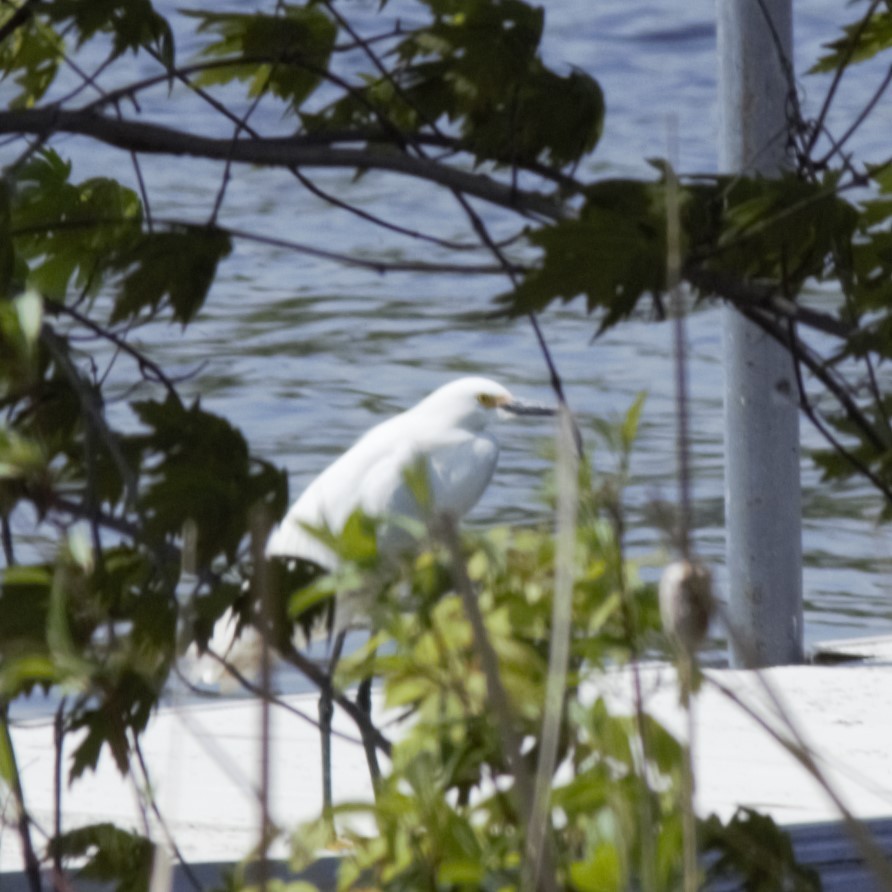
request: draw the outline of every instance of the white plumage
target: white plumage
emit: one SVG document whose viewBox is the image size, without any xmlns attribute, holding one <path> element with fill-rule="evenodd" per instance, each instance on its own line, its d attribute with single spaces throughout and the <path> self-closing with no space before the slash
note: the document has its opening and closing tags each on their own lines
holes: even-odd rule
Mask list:
<svg viewBox="0 0 892 892">
<path fill-rule="evenodd" d="M 499 451 L 498 443 L 486 429 L 493 417 L 500 414 L 553 414 L 553 410 L 517 402 L 506 388 L 486 378 L 467 377 L 442 386 L 412 408 L 372 428 L 358 442 L 314 479 L 271 534 L 266 548 L 267 557 L 303 558 L 330 570 L 338 564 L 334 554 L 306 527 L 325 527 L 339 534 L 349 516 L 359 507 L 372 518 L 404 517 L 421 518 L 421 511 L 406 480 L 406 472 L 418 462 L 423 460 L 433 511 L 459 519 L 472 509 L 487 487 L 495 469 Z M 379 530 L 379 551 L 385 556 L 394 554 L 406 542 L 399 527 L 385 524 Z"/>
</svg>

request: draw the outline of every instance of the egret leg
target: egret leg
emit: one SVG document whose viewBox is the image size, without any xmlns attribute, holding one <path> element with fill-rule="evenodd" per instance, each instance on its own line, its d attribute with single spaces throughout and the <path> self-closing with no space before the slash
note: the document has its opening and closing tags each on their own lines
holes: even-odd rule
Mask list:
<svg viewBox="0 0 892 892">
<path fill-rule="evenodd" d="M 357 694 L 356 703 L 366 718 L 366 722 L 360 729 L 361 735 L 373 788 L 376 794 L 381 773 L 377 757 L 377 750 L 372 732 L 371 713 L 371 699 L 372 677 L 367 677 L 360 683 Z"/>
<path fill-rule="evenodd" d="M 333 685 L 335 670 L 343 649 L 346 633 L 342 631 L 336 635 L 329 663 L 326 681 L 320 690 L 319 707 L 319 723 L 321 742 L 323 811 L 328 814 L 332 805 L 331 742 L 331 731 L 334 708 L 333 703 Z"/>
</svg>

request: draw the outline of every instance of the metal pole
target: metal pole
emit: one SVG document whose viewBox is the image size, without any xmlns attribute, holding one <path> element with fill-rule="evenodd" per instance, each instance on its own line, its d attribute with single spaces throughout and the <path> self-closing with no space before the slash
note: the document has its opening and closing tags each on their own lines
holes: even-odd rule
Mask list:
<svg viewBox="0 0 892 892">
<path fill-rule="evenodd" d="M 729 306 L 724 311 L 726 476 L 725 489 L 729 615 L 734 630 L 730 647 L 731 665 L 768 666 L 802 661 L 801 508 L 797 390 L 792 361 L 786 350 Z M 792 0 L 718 0 L 718 43 L 721 121 L 721 164 L 723 171 L 774 175 L 783 167 L 787 140 L 787 103 L 792 65 Z"/>
</svg>

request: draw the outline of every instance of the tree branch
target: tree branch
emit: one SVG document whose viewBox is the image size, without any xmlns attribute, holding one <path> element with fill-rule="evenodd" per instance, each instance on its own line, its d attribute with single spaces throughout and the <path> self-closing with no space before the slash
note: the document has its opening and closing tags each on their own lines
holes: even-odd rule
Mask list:
<svg viewBox="0 0 892 892">
<path fill-rule="evenodd" d="M 513 185 L 501 183 L 486 175 L 473 173 L 427 159 L 355 148 L 333 148 L 303 141 L 300 137 L 232 140 L 201 136 L 153 124 L 115 119 L 82 111 L 68 111 L 56 108 L 8 111 L 0 115 L 0 134 L 12 133 L 37 135 L 44 138 L 60 132 L 82 135 L 127 151 L 151 154 L 182 155 L 207 159 L 276 167 L 344 168 L 353 170 L 378 169 L 428 181 L 500 206 L 554 220 L 566 215 L 560 203 L 543 193 L 518 189 Z"/>
<path fill-rule="evenodd" d="M 803 379 L 798 342 L 793 323 L 788 323 L 789 349 L 793 360 L 800 407 L 815 428 L 830 445 L 832 449 L 844 458 L 882 494 L 888 502 L 892 505 L 892 490 L 866 463 L 862 461 L 837 438 L 820 416 L 809 398 Z"/>
<path fill-rule="evenodd" d="M 25 873 L 31 892 L 41 892 L 40 866 L 33 845 L 31 834 L 31 819 L 27 810 L 13 742 L 9 727 L 7 705 L 5 701 L 0 706 L 0 747 L 11 771 L 11 776 L 5 779 L 10 784 L 12 796 L 15 804 L 17 829 L 20 837 Z"/>
<path fill-rule="evenodd" d="M 794 360 L 807 368 L 828 390 L 836 399 L 852 424 L 878 453 L 885 453 L 887 448 L 882 438 L 861 409 L 839 381 L 835 379 L 824 365 L 800 339 L 791 342 L 788 331 L 780 326 L 777 321 L 758 308 L 740 308 L 744 315 L 793 354 Z"/>
<path fill-rule="evenodd" d="M 390 758 L 392 751 L 392 744 L 373 723 L 368 715 L 343 693 L 332 687 L 332 698 L 351 718 L 364 737 L 368 736 L 379 750 Z M 312 660 L 303 654 L 289 641 L 276 646 L 284 660 L 296 668 L 315 685 L 320 689 L 331 684 L 330 680 L 325 672 Z"/>
<path fill-rule="evenodd" d="M 699 291 L 717 295 L 740 309 L 760 309 L 784 320 L 789 320 L 840 338 L 846 338 L 854 333 L 854 327 L 833 316 L 804 306 L 781 296 L 774 285 L 746 281 L 734 275 L 690 265 L 682 271 L 682 278 Z"/>
<path fill-rule="evenodd" d="M 6 38 L 31 18 L 33 14 L 33 8 L 36 4 L 36 0 L 25 0 L 27 1 L 18 7 L 0 28 L 0 43 L 6 40 Z"/>
</svg>

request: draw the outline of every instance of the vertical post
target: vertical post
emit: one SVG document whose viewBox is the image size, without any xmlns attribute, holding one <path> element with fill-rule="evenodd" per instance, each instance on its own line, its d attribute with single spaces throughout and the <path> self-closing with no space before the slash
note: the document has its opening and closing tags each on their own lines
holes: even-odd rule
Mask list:
<svg viewBox="0 0 892 892">
<path fill-rule="evenodd" d="M 801 508 L 797 390 L 792 361 L 787 351 L 731 307 L 724 308 L 726 478 L 725 491 L 729 616 L 734 629 L 730 647 L 731 664 L 764 666 L 800 662 L 802 655 Z M 721 121 L 721 166 L 723 171 L 774 175 L 783 167 L 787 140 L 787 103 L 792 62 L 792 0 L 718 0 L 718 45 Z"/>
</svg>

